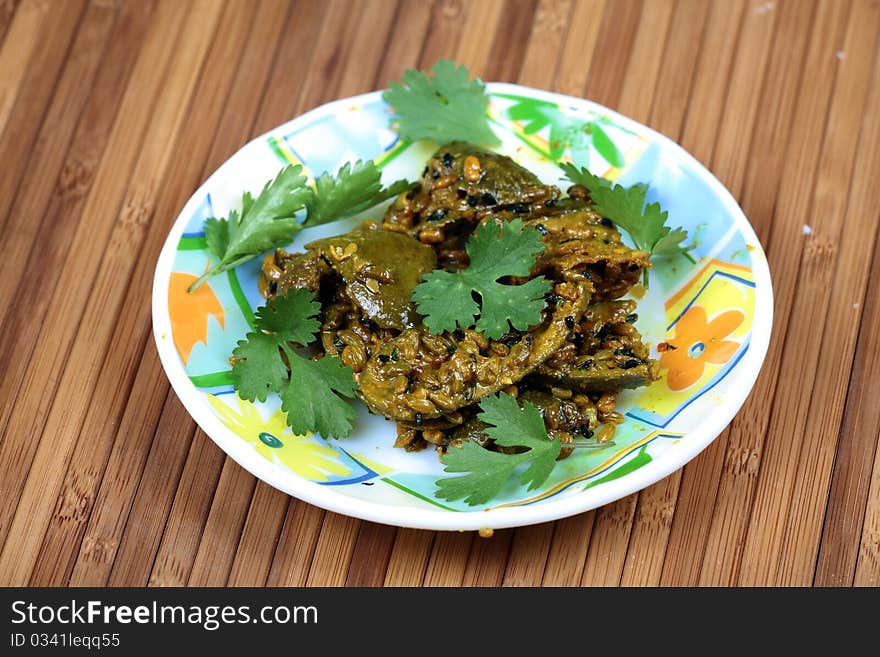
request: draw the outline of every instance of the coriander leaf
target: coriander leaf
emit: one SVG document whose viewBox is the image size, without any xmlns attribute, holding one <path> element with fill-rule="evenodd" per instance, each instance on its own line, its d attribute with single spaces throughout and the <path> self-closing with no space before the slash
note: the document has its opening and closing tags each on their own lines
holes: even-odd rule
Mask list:
<svg viewBox="0 0 880 657">
<path fill-rule="evenodd" d="M 665 224 L 669 214 L 662 210 L 658 202 L 645 204 L 648 186 L 642 182 L 626 188 L 594 175 L 584 168 L 579 169 L 570 163 L 561 165 L 567 179 L 576 184 L 581 184 L 589 190 L 592 203 L 597 211 L 611 220 L 630 235 L 637 248 L 648 251 L 654 256 L 666 256 L 686 252 L 686 248 L 681 244 L 687 237 L 687 232 L 681 228 L 673 229 Z"/>
<path fill-rule="evenodd" d="M 267 183 L 256 199 L 248 191 L 243 194 L 241 211 L 233 210 L 226 219 L 209 218 L 205 222 L 204 227 L 208 251 L 216 258 L 214 266 L 190 286 L 189 291 L 193 291 L 211 276 L 236 267 L 252 259 L 264 251 L 289 243 L 301 229 L 322 224 L 356 214 L 410 188 L 413 184 L 405 180 L 398 180 L 385 189 L 380 182 L 381 173 L 373 162 L 359 160 L 353 165 L 347 163 L 340 167 L 335 177 L 326 172 L 316 180 L 314 189 L 308 186 L 300 165 L 291 165 L 282 170 L 274 180 Z M 303 208 L 307 209 L 306 219 L 300 223 L 294 215 Z"/>
<path fill-rule="evenodd" d="M 490 127 L 486 114 L 489 102 L 484 83 L 478 77 L 471 81 L 469 71 L 463 66 L 457 67 L 453 61 L 441 59 L 432 68 L 432 77 L 422 71 L 410 69 L 405 71 L 400 82 L 390 82 L 390 89 L 383 93 L 383 98 L 395 111 L 398 133 L 405 139 L 411 140 L 430 139 L 440 143 L 463 141 L 481 145 L 496 144 L 500 141 Z"/>
<path fill-rule="evenodd" d="M 586 168 L 579 168 L 571 162 L 567 163 L 560 163 L 559 166 L 565 174 L 565 178 L 574 184 L 578 184 L 583 186 L 592 191 L 595 187 L 606 187 L 610 189 L 613 183 L 608 180 L 593 174 Z"/>
<path fill-rule="evenodd" d="M 232 211 L 227 219 L 208 218 L 205 228 L 209 251 L 218 259 L 212 268 L 189 287 L 189 292 L 195 290 L 209 277 L 240 265 L 257 256 L 260 252 L 288 243 L 301 228 L 295 217 L 295 213 L 302 208 L 314 192 L 308 187 L 300 165 L 292 165 L 283 169 L 274 180 L 267 182 L 260 194 L 255 199 L 248 193 L 244 193 L 241 212 Z"/>
<path fill-rule="evenodd" d="M 440 479 L 436 481 L 437 488 L 436 497 L 450 501 L 463 499 L 466 504 L 473 505 L 484 504 L 493 498 L 501 489 L 519 463 L 518 455 L 503 454 L 485 449 L 472 442 L 467 442 L 460 448 L 450 448 L 440 459 L 445 471 L 451 473 L 469 473 L 462 476 Z"/>
<path fill-rule="evenodd" d="M 247 192 L 243 198 L 243 206 L 240 221 L 228 223 L 229 241 L 227 255 L 233 257 L 261 251 L 274 247 L 280 242 L 289 241 L 291 233 L 296 231 L 297 223 L 293 215 L 303 207 L 313 192 L 306 186 L 306 178 L 302 173 L 302 165 L 290 165 L 279 173 L 273 181 L 267 182 L 260 194 L 253 200 Z"/>
<path fill-rule="evenodd" d="M 350 431 L 355 415 L 354 409 L 334 392 L 349 397 L 354 397 L 356 385 L 352 377 L 352 368 L 342 366 L 338 358 L 329 356 L 312 361 L 295 354 L 291 364 L 291 374 L 290 383 L 286 390 L 282 392 L 282 408 L 287 414 L 287 421 L 295 433 L 300 434 L 316 429 L 323 437 L 345 437 Z"/>
<path fill-rule="evenodd" d="M 543 419 L 533 404 L 527 401 L 521 409 L 514 397 L 506 392 L 484 398 L 480 404 L 481 412 L 478 416 L 480 420 L 492 426 L 486 429 L 486 434 L 500 446 L 507 447 L 522 446 L 535 447 L 537 443 L 548 440 Z"/>
<path fill-rule="evenodd" d="M 335 177 L 326 172 L 315 180 L 315 192 L 306 203 L 308 214 L 303 226 L 315 226 L 341 218 L 354 215 L 387 199 L 396 196 L 413 186 L 411 182 L 400 179 L 387 188 L 383 188 L 380 179 L 382 174 L 373 162 L 358 160 L 353 166 L 346 162 L 338 171 Z"/>
<path fill-rule="evenodd" d="M 504 447 L 524 446 L 529 448 L 528 456 L 532 463 L 521 478 L 523 484 L 529 483 L 529 490 L 533 490 L 542 484 L 550 474 L 561 449 L 559 441 L 550 441 L 545 428 L 544 421 L 536 407 L 527 400 L 520 409 L 514 396 L 504 393 L 485 398 L 480 405 L 482 412 L 478 418 L 491 426 L 486 429 L 486 434 L 498 445 Z"/>
<path fill-rule="evenodd" d="M 207 247 L 208 251 L 218 259 L 222 259 L 227 251 L 229 239 L 227 224 L 226 220 L 211 217 L 204 222 L 204 229 Z M 237 213 L 234 210 L 231 215 Z"/>
<path fill-rule="evenodd" d="M 315 300 L 313 294 L 307 289 L 290 290 L 285 296 L 278 297 L 258 309 L 255 314 L 255 324 L 262 330 L 271 333 L 279 340 L 307 345 L 315 339 L 315 334 L 320 328 L 320 323 L 315 317 L 320 311 L 320 303 Z"/>
<path fill-rule="evenodd" d="M 493 340 L 509 331 L 508 323 L 518 330 L 525 330 L 541 321 L 541 312 L 544 307 L 544 294 L 549 291 L 550 285 L 544 278 L 535 278 L 522 285 L 506 285 L 498 282 L 499 278 L 510 276 L 528 276 L 538 254 L 544 250 L 540 235 L 533 227 L 524 227 L 520 218 L 498 225 L 491 222 L 480 225 L 467 242 L 466 248 L 470 261 L 469 268 L 454 273 L 436 269 L 422 277 L 423 282 L 414 289 L 412 298 L 430 331 L 436 333 L 471 327 L 479 314 L 474 328 Z M 480 305 L 473 299 L 473 292 L 480 296 Z"/>
<path fill-rule="evenodd" d="M 651 252 L 656 255 L 674 255 L 678 253 L 682 253 L 688 251 L 687 247 L 682 246 L 682 242 L 686 239 L 688 235 L 687 231 L 679 227 L 672 230 L 658 240 L 654 245 Z"/>
<path fill-rule="evenodd" d="M 288 369 L 280 356 L 278 340 L 275 336 L 260 332 L 249 332 L 243 340 L 239 341 L 233 352 L 233 362 L 232 375 L 236 389 L 241 397 L 253 401 L 265 401 L 269 392 L 281 392 L 286 386 L 289 376 Z"/>
<path fill-rule="evenodd" d="M 514 397 L 505 393 L 500 393 L 496 396 L 485 397 L 480 403 L 481 412 L 477 418 L 491 426 L 485 430 L 496 445 L 506 447 L 527 447 L 527 451 L 514 454 L 504 454 L 487 450 L 472 442 L 466 443 L 460 448 L 449 449 L 440 459 L 449 473 L 463 472 L 468 474 L 458 477 L 437 480 L 437 497 L 451 501 L 464 498 L 465 504 L 474 505 L 486 503 L 498 494 L 519 464 L 531 463 L 520 477 L 521 484 L 528 484 L 528 490 L 533 490 L 544 483 L 555 465 L 562 446 L 559 442 L 549 438 L 539 411 L 529 402 L 525 402 L 521 409 Z"/>
<path fill-rule="evenodd" d="M 326 356 L 315 361 L 303 357 L 293 349 L 292 343 L 306 345 L 314 340 L 320 325 L 316 318 L 320 307 L 309 290 L 300 289 L 291 291 L 285 296 L 272 299 L 255 313 L 255 331 L 247 334 L 245 340 L 239 341 L 233 355 L 232 379 L 239 396 L 250 401 L 265 401 L 270 391 L 280 393 L 288 425 L 298 434 L 315 431 L 326 437 L 343 437 L 349 433 L 356 412 L 338 395 L 353 397 L 356 387 L 351 368 L 343 366 L 337 357 Z"/>
</svg>

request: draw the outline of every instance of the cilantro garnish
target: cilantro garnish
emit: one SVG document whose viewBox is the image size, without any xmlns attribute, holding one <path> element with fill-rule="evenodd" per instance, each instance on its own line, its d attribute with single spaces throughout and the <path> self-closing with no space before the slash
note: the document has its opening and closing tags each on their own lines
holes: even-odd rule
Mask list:
<svg viewBox="0 0 880 657">
<path fill-rule="evenodd" d="M 269 392 L 278 392 L 282 399 L 282 408 L 287 414 L 287 423 L 297 435 L 315 431 L 325 437 L 345 437 L 350 431 L 356 413 L 339 395 L 353 398 L 356 388 L 352 369 L 341 365 L 339 359 L 328 355 L 316 360 L 307 359 L 295 351 L 293 344 L 305 346 L 313 341 L 320 326 L 316 316 L 321 308 L 311 292 L 305 289 L 288 291 L 286 296 L 274 298 L 255 312 L 255 331 L 247 334 L 244 340 L 239 341 L 233 353 L 232 377 L 239 396 L 250 401 L 265 401 Z"/>
<path fill-rule="evenodd" d="M 672 228 L 666 225 L 668 214 L 657 202 L 645 204 L 648 185 L 641 183 L 626 188 L 594 175 L 584 168 L 579 169 L 571 163 L 560 164 L 567 179 L 573 183 L 582 185 L 588 189 L 595 209 L 629 234 L 638 249 L 649 251 L 652 256 L 687 255 L 687 248 L 682 243 L 687 237 L 687 231 L 681 228 Z"/>
<path fill-rule="evenodd" d="M 508 285 L 497 282 L 500 278 L 510 276 L 528 276 L 535 262 L 535 255 L 544 250 L 540 234 L 533 227 L 524 227 L 520 218 L 498 225 L 490 221 L 481 225 L 467 241 L 466 250 L 470 260 L 469 268 L 453 273 L 438 269 L 424 275 L 420 284 L 414 290 L 412 298 L 430 331 L 436 333 L 474 326 L 475 318 L 480 315 L 474 327 L 490 339 L 497 339 L 509 331 L 509 324 L 519 330 L 525 330 L 541 321 L 545 293 L 550 290 L 550 283 L 542 277 L 534 278 L 522 285 Z M 476 301 L 474 294 L 479 295 L 480 303 Z"/>
<path fill-rule="evenodd" d="M 529 466 L 519 477 L 521 484 L 528 484 L 528 490 L 533 490 L 545 482 L 553 468 L 561 450 L 560 442 L 549 438 L 542 418 L 536 407 L 526 400 L 521 409 L 515 398 L 505 393 L 484 398 L 479 405 L 482 411 L 477 417 L 490 426 L 485 431 L 498 447 L 526 447 L 527 451 L 514 454 L 507 454 L 490 451 L 472 442 L 467 442 L 460 448 L 451 448 L 440 458 L 448 473 L 469 473 L 459 477 L 441 479 L 437 481 L 437 497 L 450 501 L 462 499 L 469 505 L 482 504 L 495 497 L 519 465 L 528 462 Z"/>
<path fill-rule="evenodd" d="M 208 251 L 217 259 L 213 267 L 190 286 L 190 293 L 212 276 L 234 268 L 254 258 L 264 251 L 287 244 L 301 229 L 323 224 L 358 213 L 406 190 L 411 184 L 403 179 L 383 189 L 380 180 L 381 174 L 373 162 L 359 160 L 353 165 L 345 163 L 334 176 L 324 172 L 316 181 L 314 189 L 308 185 L 300 165 L 291 165 L 283 169 L 274 180 L 267 183 L 255 200 L 248 191 L 243 194 L 241 211 L 232 210 L 227 218 L 208 218 L 204 226 Z M 294 215 L 305 207 L 307 211 L 305 220 L 300 222 Z"/>
<path fill-rule="evenodd" d="M 397 130 L 401 137 L 409 140 L 430 139 L 440 143 L 455 141 L 465 141 L 481 145 L 496 144 L 500 141 L 489 125 L 486 113 L 489 101 L 484 84 L 478 77 L 471 81 L 469 71 L 463 66 L 457 67 L 453 61 L 441 59 L 432 68 L 433 77 L 420 70 L 409 69 L 405 71 L 400 82 L 390 82 L 390 89 L 383 93 L 383 98 L 396 112 Z"/>
<path fill-rule="evenodd" d="M 358 160 L 353 166 L 346 162 L 338 171 L 335 177 L 326 172 L 316 179 L 314 192 L 306 202 L 307 218 L 303 227 L 323 224 L 344 217 L 355 215 L 387 199 L 398 195 L 413 186 L 408 180 L 398 180 L 388 187 L 383 189 L 380 179 L 382 175 L 373 162 Z"/>
</svg>

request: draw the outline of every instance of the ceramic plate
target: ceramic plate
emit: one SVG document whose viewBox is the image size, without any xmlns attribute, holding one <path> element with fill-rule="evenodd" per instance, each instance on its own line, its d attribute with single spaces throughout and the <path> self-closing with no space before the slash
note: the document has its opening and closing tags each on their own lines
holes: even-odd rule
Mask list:
<svg viewBox="0 0 880 657">
<path fill-rule="evenodd" d="M 670 224 L 686 227 L 694 243 L 694 263 L 682 257 L 654 265 L 647 290 L 639 300 L 637 325 L 665 369 L 662 378 L 649 387 L 622 393 L 617 408 L 626 418 L 608 448 L 578 451 L 558 464 L 542 488 L 528 491 L 512 479 L 490 504 L 474 507 L 435 498 L 436 480 L 446 476 L 433 449 L 413 454 L 392 447 L 396 427 L 382 418 L 370 415 L 359 401 L 355 429 L 347 440 L 326 440 L 319 435 L 292 435 L 276 398 L 260 405 L 239 399 L 232 389 L 228 359 L 235 345 L 250 328 L 254 309 L 264 302 L 256 290 L 260 259 L 213 279 L 190 295 L 185 290 L 210 264 L 202 227 L 206 217 L 223 216 L 238 205 L 243 189 L 256 192 L 286 164 L 301 163 L 312 176 L 357 159 L 374 159 L 386 183 L 402 177 L 417 179 L 435 144 L 403 142 L 389 126 L 389 108 L 376 92 L 323 105 L 250 142 L 220 167 L 187 202 L 170 232 L 157 264 L 153 293 L 154 332 L 161 360 L 176 393 L 201 428 L 232 458 L 263 481 L 298 498 L 336 512 L 393 525 L 450 530 L 511 527 L 552 520 L 595 508 L 645 487 L 680 468 L 706 447 L 734 417 L 753 385 L 768 348 L 772 319 L 772 288 L 765 255 L 750 224 L 728 191 L 700 164 L 675 143 L 640 124 L 588 101 L 508 84 L 489 84 L 491 124 L 503 143 L 498 148 L 551 184 L 561 179 L 556 161 L 573 161 L 622 184 L 650 183 L 649 201 L 658 201 L 670 214 Z M 291 249 L 325 235 L 344 233 L 365 217 L 380 217 L 381 207 L 354 220 L 302 231 Z M 690 347 L 656 354 L 656 345 L 671 338 Z"/>
</svg>

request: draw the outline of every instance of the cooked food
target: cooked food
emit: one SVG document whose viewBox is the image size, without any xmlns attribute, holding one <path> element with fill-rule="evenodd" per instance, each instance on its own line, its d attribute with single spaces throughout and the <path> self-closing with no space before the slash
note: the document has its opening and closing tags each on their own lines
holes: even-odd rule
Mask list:
<svg viewBox="0 0 880 657">
<path fill-rule="evenodd" d="M 566 195 L 505 156 L 456 141 L 440 148 L 429 160 L 417 185 L 396 197 L 380 223 L 370 221 L 350 233 L 309 243 L 303 253 L 291 254 L 279 249 L 264 258 L 259 290 L 269 299 L 308 289 L 320 303 L 318 357 L 335 356 L 354 373 L 358 395 L 370 410 L 398 424 L 397 446 L 412 450 L 434 445 L 442 453 L 470 444 L 501 453 L 521 454 L 522 448 L 501 445 L 489 435 L 492 427 L 478 414 L 481 400 L 500 392 L 513 396 L 521 408 L 537 408 L 549 439 L 561 443 L 560 459 L 592 437 L 600 444 L 611 440 L 614 426 L 623 420 L 613 407 L 619 390 L 645 385 L 658 378 L 658 370 L 638 332 L 635 301 L 621 299 L 642 277 L 650 252 L 627 248 L 614 224 L 596 210 L 586 187 L 574 184 Z"/>
<path fill-rule="evenodd" d="M 647 288 L 651 258 L 690 257 L 687 231 L 669 224 L 667 215 L 645 182 L 624 186 L 596 175 L 583 166 L 586 152 L 551 141 L 547 162 L 555 162 L 570 185 L 564 193 L 508 157 L 479 146 L 501 144 L 490 117 L 490 97 L 483 82 L 449 60 L 439 60 L 430 72 L 409 70 L 382 95 L 391 110 L 391 127 L 403 141 L 446 143 L 429 158 L 418 181 L 398 180 L 385 187 L 382 170 L 391 158 L 347 163 L 309 179 L 300 163 L 285 167 L 255 195 L 244 191 L 239 207 L 204 221 L 205 243 L 210 258 L 205 273 L 188 288 L 191 293 L 208 279 L 264 255 L 257 289 L 267 300 L 249 322 L 252 328 L 232 350 L 230 374 L 238 397 L 253 402 L 279 395 L 288 426 L 297 434 L 313 432 L 330 439 L 349 436 L 357 415 L 347 399 L 358 396 L 370 411 L 397 424 L 395 446 L 411 452 L 434 445 L 446 472 L 462 475 L 437 479 L 436 497 L 472 505 L 485 503 L 502 493 L 512 477 L 531 490 L 544 484 L 557 462 L 575 450 L 608 447 L 623 416 L 614 409 L 618 392 L 658 380 L 658 366 L 637 330 L 636 301 L 624 297 L 640 282 Z M 283 250 L 302 229 L 355 216 L 393 198 L 384 215 L 345 234 L 307 243 L 302 253 Z M 626 160 L 596 120 L 589 121 L 593 145 L 609 164 L 623 168 Z M 508 111 L 525 120 L 528 134 L 544 129 L 548 119 L 516 103 Z M 559 161 L 568 147 L 574 162 Z M 635 249 L 622 242 L 621 229 Z"/>
</svg>

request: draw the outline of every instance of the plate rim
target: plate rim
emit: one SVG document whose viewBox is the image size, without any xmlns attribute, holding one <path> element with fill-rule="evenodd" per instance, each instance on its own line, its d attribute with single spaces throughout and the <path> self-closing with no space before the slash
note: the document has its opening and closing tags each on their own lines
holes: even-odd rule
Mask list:
<svg viewBox="0 0 880 657">
<path fill-rule="evenodd" d="M 667 449 L 653 461 L 636 471 L 591 489 L 589 493 L 551 499 L 538 504 L 468 511 L 454 511 L 416 507 L 392 506 L 328 492 L 325 487 L 292 473 L 284 473 L 223 424 L 204 401 L 202 392 L 191 382 L 173 345 L 167 301 L 170 278 L 178 243 L 189 219 L 207 191 L 233 161 L 281 130 L 315 120 L 339 107 L 356 105 L 381 97 L 382 91 L 378 90 L 325 103 L 281 124 L 250 140 L 224 161 L 191 195 L 173 222 L 156 263 L 152 288 L 152 315 L 153 335 L 162 366 L 173 390 L 195 422 L 215 444 L 242 467 L 264 482 L 298 499 L 330 511 L 388 525 L 431 530 L 476 530 L 486 528 L 497 529 L 528 525 L 560 519 L 594 509 L 646 488 L 683 467 L 711 444 L 740 411 L 753 388 L 766 358 L 772 331 L 774 307 L 771 274 L 764 249 L 754 229 L 732 194 L 711 171 L 677 142 L 645 125 L 593 101 L 512 83 L 487 82 L 488 93 L 515 92 L 540 99 L 606 114 L 619 123 L 650 137 L 664 148 L 670 149 L 694 169 L 717 196 L 748 244 L 758 247 L 750 251 L 755 288 L 755 304 L 750 347 L 736 367 L 739 384 L 728 394 L 713 423 L 702 422 L 681 441 Z"/>
</svg>

